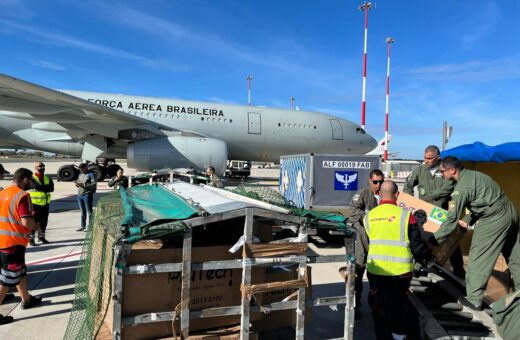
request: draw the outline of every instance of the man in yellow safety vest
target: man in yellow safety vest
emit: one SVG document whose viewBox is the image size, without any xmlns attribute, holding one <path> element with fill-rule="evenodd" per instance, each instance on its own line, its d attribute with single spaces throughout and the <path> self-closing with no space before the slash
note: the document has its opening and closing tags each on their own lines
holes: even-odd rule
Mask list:
<svg viewBox="0 0 520 340">
<path fill-rule="evenodd" d="M 51 178 L 45 174 L 45 164 L 41 162 L 35 162 L 35 172 L 32 177 L 32 184 L 31 189 L 29 192 L 35 213 L 34 217 L 36 222 L 38 223 L 41 229 L 38 236 L 39 240 L 42 244 L 47 244 L 50 242 L 45 238 L 45 233 L 48 222 L 49 210 L 51 199 L 51 195 L 50 193 L 54 191 L 54 184 Z M 36 246 L 35 239 L 35 232 L 32 230 L 29 244 L 32 246 Z"/>
<path fill-rule="evenodd" d="M 407 333 L 406 302 L 413 271 L 413 260 L 422 263 L 429 261 L 432 255 L 427 243 L 421 239 L 420 232 L 414 217 L 409 211 L 397 206 L 398 187 L 393 181 L 387 180 L 381 186 L 380 192 L 381 198 L 379 205 L 366 214 L 363 221 L 364 228 L 358 232 L 366 232 L 369 242 L 366 266 L 370 289 L 368 301 L 372 311 L 377 339 L 405 339 Z"/>
</svg>

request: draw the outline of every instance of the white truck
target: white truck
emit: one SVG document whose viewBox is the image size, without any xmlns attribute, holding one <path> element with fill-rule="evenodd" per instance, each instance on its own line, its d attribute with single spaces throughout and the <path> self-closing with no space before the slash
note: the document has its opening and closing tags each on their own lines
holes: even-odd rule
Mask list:
<svg viewBox="0 0 520 340">
<path fill-rule="evenodd" d="M 233 160 L 228 160 L 226 169 L 225 174 L 226 177 L 235 177 L 246 178 L 250 176 L 251 165 L 251 161 Z"/>
</svg>

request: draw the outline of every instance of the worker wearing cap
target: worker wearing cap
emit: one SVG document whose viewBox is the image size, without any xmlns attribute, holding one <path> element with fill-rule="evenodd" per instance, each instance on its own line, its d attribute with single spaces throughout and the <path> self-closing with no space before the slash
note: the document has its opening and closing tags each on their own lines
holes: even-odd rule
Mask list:
<svg viewBox="0 0 520 340">
<path fill-rule="evenodd" d="M 34 218 L 39 225 L 41 229 L 38 236 L 39 240 L 42 244 L 47 244 L 50 242 L 44 237 L 48 222 L 49 210 L 51 199 L 51 194 L 54 190 L 54 184 L 51 178 L 45 174 L 45 164 L 42 162 L 36 162 L 35 167 L 35 172 L 32 177 L 32 188 L 29 192 L 35 212 Z M 35 236 L 35 232 L 31 231 L 30 245 L 33 246 L 37 245 L 34 240 Z"/>
<path fill-rule="evenodd" d="M 414 186 L 418 188 L 419 199 L 434 205 L 443 209 L 448 210 L 452 192 L 455 185 L 452 181 L 444 179 L 439 169 L 440 159 L 440 151 L 438 147 L 433 144 L 425 148 L 424 155 L 424 160 L 423 164 L 415 169 L 406 180 L 403 188 L 403 192 L 414 196 Z M 457 247 L 450 259 L 454 274 L 459 277 L 464 278 L 465 272 L 463 265 L 463 259 L 460 247 Z"/>
<path fill-rule="evenodd" d="M 354 226 L 358 231 L 356 235 L 356 268 L 355 291 L 356 296 L 355 315 L 355 319 L 358 320 L 362 317 L 360 311 L 363 286 L 363 279 L 366 263 L 366 256 L 368 249 L 368 240 L 365 232 L 359 232 L 359 230 L 363 229 L 363 218 L 368 212 L 377 206 L 380 199 L 380 190 L 381 186 L 384 181 L 384 175 L 382 171 L 378 169 L 375 169 L 370 172 L 368 181 L 369 187 L 359 190 L 353 197 L 348 209 L 350 213 L 350 218 L 349 220 L 354 222 Z"/>
<path fill-rule="evenodd" d="M 515 290 L 520 290 L 520 253 L 519 214 L 514 205 L 498 185 L 487 175 L 477 171 L 464 169 L 461 161 L 455 157 L 445 157 L 440 164 L 440 170 L 444 178 L 455 181 L 456 185 L 452 194 L 453 203 L 446 220 L 431 239 L 432 243 L 437 244 L 442 242 L 458 225 L 465 228 L 477 222 L 472 239 L 466 276 L 466 296 L 460 299 L 459 303 L 474 310 L 482 310 L 481 306 L 485 287 L 501 252 L 504 257 L 515 282 Z M 471 213 L 460 219 L 465 209 L 468 209 Z"/>
<path fill-rule="evenodd" d="M 88 167 L 84 162 L 78 165 L 80 172 L 77 180 L 76 180 L 75 184 L 78 189 L 77 197 L 78 203 L 81 213 L 81 227 L 76 231 L 88 231 L 88 228 L 86 222 L 88 214 L 88 220 L 90 224 L 93 210 L 93 196 L 96 190 L 97 186 L 96 178 L 93 173 L 89 171 Z"/>
<path fill-rule="evenodd" d="M 398 188 L 394 181 L 387 180 L 381 186 L 380 191 L 381 199 L 378 206 L 371 210 L 365 215 L 363 223 L 369 242 L 366 268 L 370 287 L 369 296 L 369 303 L 373 312 L 374 325 L 377 339 L 405 339 L 407 332 L 406 304 L 408 291 L 412 277 L 413 260 L 422 263 L 429 261 L 431 257 L 431 252 L 420 236 L 420 231 L 413 216 L 408 210 L 402 208 L 397 205 Z"/>
</svg>

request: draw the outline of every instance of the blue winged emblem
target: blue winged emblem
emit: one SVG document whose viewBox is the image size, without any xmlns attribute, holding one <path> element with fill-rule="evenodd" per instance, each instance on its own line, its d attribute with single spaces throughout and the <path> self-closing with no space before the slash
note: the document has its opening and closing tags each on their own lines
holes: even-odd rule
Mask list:
<svg viewBox="0 0 520 340">
<path fill-rule="evenodd" d="M 346 190 L 349 186 L 349 184 L 355 182 L 357 178 L 358 174 L 356 173 L 349 175 L 347 174 L 343 175 L 339 173 L 335 173 L 337 181 L 342 183 Z"/>
</svg>

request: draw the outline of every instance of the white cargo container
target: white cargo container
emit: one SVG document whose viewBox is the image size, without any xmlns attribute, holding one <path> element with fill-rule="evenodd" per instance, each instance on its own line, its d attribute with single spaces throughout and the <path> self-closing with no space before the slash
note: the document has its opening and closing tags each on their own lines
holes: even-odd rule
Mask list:
<svg viewBox="0 0 520 340">
<path fill-rule="evenodd" d="M 308 209 L 315 208 L 319 209 L 342 208 L 349 204 L 352 198 L 357 191 L 368 186 L 369 173 L 374 169 L 380 169 L 380 158 L 376 156 L 354 155 L 311 154 L 281 156 L 280 163 L 279 191 L 289 201 L 293 202 L 296 207 Z"/>
</svg>

